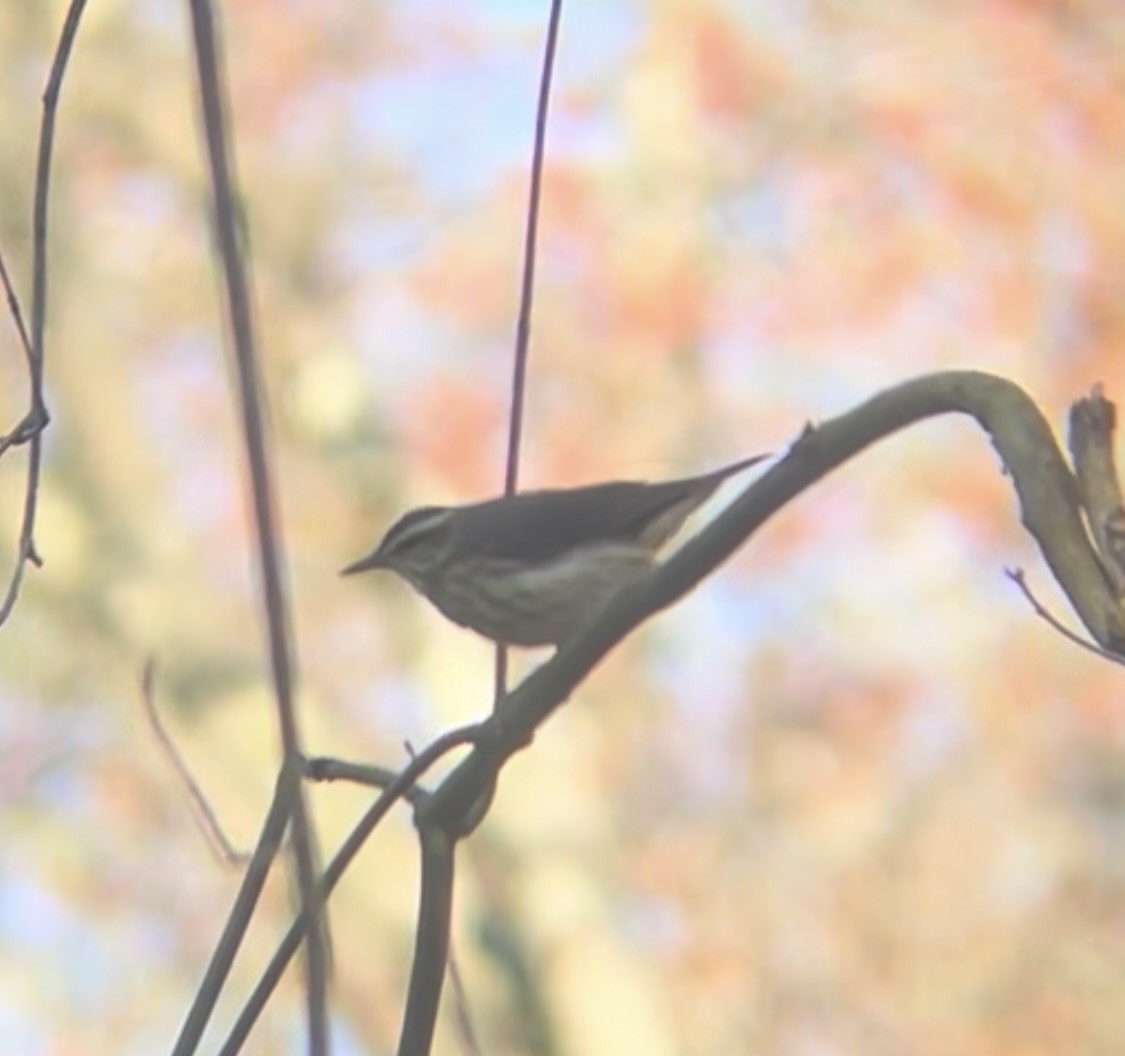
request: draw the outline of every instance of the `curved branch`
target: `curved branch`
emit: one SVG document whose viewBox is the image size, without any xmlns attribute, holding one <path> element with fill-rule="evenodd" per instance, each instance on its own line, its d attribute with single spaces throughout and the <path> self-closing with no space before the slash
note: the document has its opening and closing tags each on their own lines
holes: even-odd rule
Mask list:
<svg viewBox="0 0 1125 1056">
<path fill-rule="evenodd" d="M 505 760 L 530 741 L 536 729 L 573 691 L 607 653 L 640 623 L 678 600 L 727 559 L 783 507 L 831 471 L 876 442 L 921 420 L 951 413 L 971 415 L 989 436 L 1014 484 L 1022 522 L 1035 539 L 1051 571 L 1095 640 L 1112 651 L 1125 648 L 1125 621 L 1086 532 L 1074 478 L 1042 413 L 1030 398 L 1013 382 L 981 372 L 953 371 L 910 380 L 817 427 L 808 427 L 787 454 L 751 485 L 727 510 L 645 579 L 622 591 L 589 625 L 506 697 L 483 731 L 488 734 L 418 810 L 418 823 L 458 831 L 465 808 L 494 780 Z"/>
<path fill-rule="evenodd" d="M 146 717 L 157 744 L 186 791 L 192 812 L 206 841 L 218 860 L 228 865 L 246 865 L 249 861 L 249 855 L 236 849 L 223 830 L 217 815 L 164 724 L 156 703 L 155 690 L 155 661 L 150 657 L 144 663 L 141 679 L 141 695 Z"/>
</svg>

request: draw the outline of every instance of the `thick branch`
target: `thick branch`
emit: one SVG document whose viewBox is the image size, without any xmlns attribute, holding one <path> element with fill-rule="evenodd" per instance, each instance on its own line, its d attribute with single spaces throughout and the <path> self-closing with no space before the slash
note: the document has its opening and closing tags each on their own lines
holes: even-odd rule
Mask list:
<svg viewBox="0 0 1125 1056">
<path fill-rule="evenodd" d="M 449 954 L 455 869 L 455 842 L 444 830 L 418 828 L 421 852 L 421 883 L 416 927 L 415 950 L 401 1035 L 397 1052 L 398 1056 L 426 1056 L 430 1053 Z"/>
<path fill-rule="evenodd" d="M 647 618 L 678 600 L 721 564 L 779 510 L 835 468 L 878 441 L 923 419 L 954 412 L 972 416 L 990 437 L 1016 489 L 1022 522 L 1036 540 L 1049 567 L 1092 636 L 1109 649 L 1125 648 L 1125 623 L 1082 522 L 1074 478 L 1041 411 L 1017 385 L 998 377 L 978 372 L 947 372 L 909 381 L 877 396 L 852 411 L 804 433 L 787 455 L 756 481 L 726 511 L 646 579 L 621 592 L 588 627 L 507 696 L 494 717 L 484 725 L 488 735 L 419 809 L 419 825 L 437 824 L 458 832 L 464 811 L 497 774 L 504 761 L 529 742 L 538 726 L 566 699 L 610 649 Z"/>
</svg>

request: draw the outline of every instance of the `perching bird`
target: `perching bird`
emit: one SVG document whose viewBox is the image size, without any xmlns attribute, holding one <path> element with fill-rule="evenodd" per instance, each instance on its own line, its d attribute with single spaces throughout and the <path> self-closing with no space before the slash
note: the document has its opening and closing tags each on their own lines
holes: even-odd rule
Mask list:
<svg viewBox="0 0 1125 1056">
<path fill-rule="evenodd" d="M 457 507 L 424 507 L 407 512 L 389 530 L 374 551 L 343 569 L 342 576 L 379 568 L 397 573 L 452 621 L 500 644 L 526 647 L 558 645 L 584 624 L 621 589 L 653 568 L 659 551 L 726 478 L 769 457 L 761 454 L 699 476 L 659 483 L 613 482 L 574 488 L 531 491 Z"/>
</svg>

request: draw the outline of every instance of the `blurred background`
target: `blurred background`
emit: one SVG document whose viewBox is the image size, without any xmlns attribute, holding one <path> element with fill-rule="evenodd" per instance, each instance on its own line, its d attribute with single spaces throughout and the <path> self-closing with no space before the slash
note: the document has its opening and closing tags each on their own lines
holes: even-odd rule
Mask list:
<svg viewBox="0 0 1125 1056">
<path fill-rule="evenodd" d="M 994 452 L 971 423 L 941 419 L 869 452 L 785 511 L 719 574 L 616 651 L 505 775 L 493 813 L 462 856 L 454 942 L 485 1053 L 1117 1054 L 1125 1041 L 1125 712 L 1120 672 L 1065 643 L 1032 615 L 1002 571 L 1013 565 L 1072 623 L 1017 515 Z M 911 375 L 960 366 L 999 372 L 1026 387 L 1061 430 L 1068 404 L 1097 380 L 1125 399 L 1125 8 L 1116 0 L 847 1 L 573 0 L 564 13 L 546 173 L 522 480 L 526 486 L 686 474 L 787 443 L 799 430 Z M 240 877 L 211 853 L 145 719 L 138 686 L 144 658 L 156 658 L 158 706 L 233 842 L 250 846 L 269 798 L 277 757 L 241 452 L 208 223 L 185 3 L 101 0 L 90 4 L 64 91 L 52 198 L 47 451 L 37 537 L 44 560 L 0 634 L 0 1037 L 21 1055 L 166 1052 L 224 920 Z M 447 727 L 482 715 L 490 705 L 492 650 L 392 582 L 337 577 L 409 505 L 480 498 L 500 490 L 531 132 L 547 5 L 544 1 L 228 0 L 222 11 L 299 656 L 302 720 L 310 751 L 393 765 Z M 336 1052 L 392 1052 L 409 963 L 417 882 L 414 833 L 405 811 L 380 831 L 334 897 Z M 29 289 L 29 220 L 39 101 L 64 4 L 0 5 L 0 243 L 22 291 Z M 291 913 L 289 890 L 278 874 L 218 1014 L 228 1024 Z M 254 1036 L 252 1053 L 300 1052 L 302 997 L 292 974 Z M 0 575 L 15 554 L 26 451 L 0 462 Z M 25 409 L 24 359 L 8 322 L 0 326 L 0 410 L 5 431 Z M 312 791 L 326 852 L 333 849 L 370 796 L 337 786 Z M 447 1009 L 435 1051 L 465 1052 Z"/>
</svg>

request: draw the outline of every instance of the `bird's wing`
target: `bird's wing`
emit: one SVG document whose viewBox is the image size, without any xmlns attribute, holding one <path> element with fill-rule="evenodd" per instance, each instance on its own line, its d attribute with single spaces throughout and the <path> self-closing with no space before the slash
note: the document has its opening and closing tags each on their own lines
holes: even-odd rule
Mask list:
<svg viewBox="0 0 1125 1056">
<path fill-rule="evenodd" d="M 457 526 L 461 541 L 470 552 L 528 562 L 539 561 L 599 542 L 633 542 L 655 551 L 679 529 L 688 515 L 714 492 L 723 479 L 759 460 L 755 458 L 739 462 L 705 475 L 653 484 L 623 481 L 578 488 L 526 492 L 464 508 Z"/>
<path fill-rule="evenodd" d="M 629 538 L 629 528 L 649 504 L 641 501 L 647 486 L 638 482 L 613 482 L 585 488 L 533 491 L 493 500 L 465 509 L 458 521 L 459 541 L 467 551 L 495 557 L 508 557 L 520 562 L 535 562 L 567 553 L 581 546 L 597 542 Z"/>
</svg>

